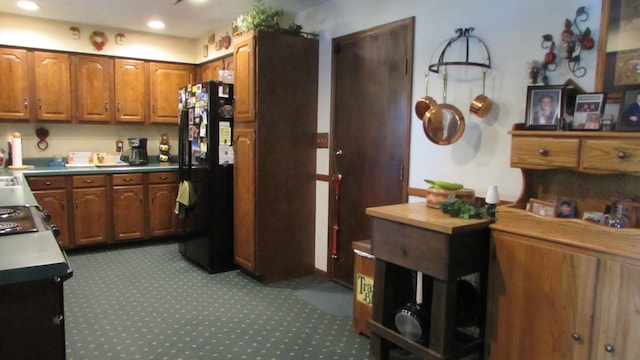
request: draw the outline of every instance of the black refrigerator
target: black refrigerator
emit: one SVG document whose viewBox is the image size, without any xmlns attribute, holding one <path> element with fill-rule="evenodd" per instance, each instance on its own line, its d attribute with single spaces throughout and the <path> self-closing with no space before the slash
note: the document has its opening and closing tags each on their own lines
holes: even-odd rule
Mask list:
<svg viewBox="0 0 640 360">
<path fill-rule="evenodd" d="M 179 215 L 182 235 L 179 242 L 179 251 L 185 258 L 210 273 L 217 273 L 234 269 L 233 258 L 233 170 L 234 156 L 232 144 L 233 134 L 233 112 L 234 108 L 233 85 L 216 81 L 191 84 L 179 89 L 179 158 L 180 194 L 188 194 L 187 204 L 176 203 L 176 211 Z M 181 192 L 186 185 L 189 191 Z M 186 200 L 179 195 L 177 200 Z"/>
</svg>

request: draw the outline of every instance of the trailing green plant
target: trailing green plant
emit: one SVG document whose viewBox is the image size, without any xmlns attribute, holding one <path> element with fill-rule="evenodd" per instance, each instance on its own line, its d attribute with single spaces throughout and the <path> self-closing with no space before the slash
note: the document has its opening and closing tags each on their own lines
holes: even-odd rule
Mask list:
<svg viewBox="0 0 640 360">
<path fill-rule="evenodd" d="M 283 9 L 270 7 L 264 4 L 263 0 L 256 0 L 256 1 L 252 8 L 245 14 L 240 15 L 237 19 L 233 21 L 233 25 L 237 30 L 239 34 L 245 33 L 258 30 L 273 31 L 279 31 L 290 32 L 296 34 L 300 34 L 302 30 L 302 26 L 298 24 L 292 23 L 285 29 L 280 26 L 279 21 L 280 18 L 284 13 Z"/>
<path fill-rule="evenodd" d="M 466 219 L 475 218 L 482 219 L 485 215 L 484 207 L 482 205 L 475 203 L 467 203 L 457 198 L 456 198 L 454 194 L 450 194 L 445 201 L 442 202 L 440 206 L 443 213 L 448 214 L 452 217 L 461 217 Z"/>
</svg>

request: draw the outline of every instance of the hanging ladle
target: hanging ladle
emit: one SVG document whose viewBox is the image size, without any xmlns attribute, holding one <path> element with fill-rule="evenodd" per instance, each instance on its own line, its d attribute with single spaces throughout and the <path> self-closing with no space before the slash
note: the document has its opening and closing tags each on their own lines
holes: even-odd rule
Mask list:
<svg viewBox="0 0 640 360">
<path fill-rule="evenodd" d="M 428 95 L 428 91 L 429 77 L 428 70 L 425 74 L 425 78 L 426 86 L 425 96 L 418 100 L 415 105 L 415 112 L 417 116 L 420 120 L 424 120 L 425 113 L 431 109 L 437 106 L 437 101 Z"/>
<path fill-rule="evenodd" d="M 443 75 L 443 103 L 429 109 L 425 114 L 423 121 L 423 129 L 427 138 L 432 142 L 439 145 L 449 145 L 457 141 L 463 134 L 465 127 L 465 121 L 464 117 L 458 108 L 452 105 L 446 103 L 447 87 L 447 72 L 445 68 Z"/>
<path fill-rule="evenodd" d="M 470 106 L 470 112 L 481 118 L 485 117 L 490 111 L 492 107 L 492 101 L 489 97 L 485 95 L 485 93 L 486 69 L 483 73 L 483 89 L 482 94 L 475 97 L 472 102 Z"/>
</svg>

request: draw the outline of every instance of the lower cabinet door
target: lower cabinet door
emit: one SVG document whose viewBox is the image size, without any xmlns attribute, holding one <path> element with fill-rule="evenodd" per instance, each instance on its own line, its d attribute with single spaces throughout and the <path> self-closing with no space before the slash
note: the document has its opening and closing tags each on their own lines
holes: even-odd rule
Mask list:
<svg viewBox="0 0 640 360">
<path fill-rule="evenodd" d="M 104 243 L 108 242 L 108 217 L 106 192 L 106 188 L 82 188 L 73 190 L 73 205 L 74 233 L 75 245 L 79 246 L 83 245 Z"/>
<path fill-rule="evenodd" d="M 487 326 L 488 359 L 495 360 L 529 359 L 533 360 L 542 359 L 584 360 L 589 358 L 591 340 L 592 318 L 594 306 L 598 265 L 597 257 L 569 250 L 565 247 L 546 245 L 542 240 L 494 230 L 492 234 L 495 256 L 492 260 L 490 272 L 489 311 Z"/>
<path fill-rule="evenodd" d="M 177 217 L 174 211 L 177 194 L 177 184 L 151 184 L 149 188 L 149 229 L 151 237 L 171 235 L 177 233 Z"/>
<path fill-rule="evenodd" d="M 145 234 L 144 191 L 143 185 L 134 185 L 132 186 L 117 186 L 112 190 L 113 206 L 114 236 L 114 240 L 127 240 L 144 238 Z"/>
</svg>

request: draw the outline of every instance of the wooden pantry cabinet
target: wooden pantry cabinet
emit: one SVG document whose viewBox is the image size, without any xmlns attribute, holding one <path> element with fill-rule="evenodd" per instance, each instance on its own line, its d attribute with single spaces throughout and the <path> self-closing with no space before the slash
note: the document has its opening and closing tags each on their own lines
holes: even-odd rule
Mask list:
<svg viewBox="0 0 640 360">
<path fill-rule="evenodd" d="M 637 310 L 637 301 L 640 297 L 640 228 L 615 229 L 581 220 L 583 211 L 600 211 L 615 198 L 638 196 L 640 192 L 640 134 L 613 132 L 580 132 L 526 131 L 517 126 L 512 130 L 511 166 L 522 169 L 524 185 L 520 198 L 513 204 L 499 207 L 495 222 L 491 227 L 492 236 L 491 245 L 487 329 L 485 354 L 488 359 L 630 359 L 640 353 L 640 345 L 635 339 L 640 330 L 640 314 Z M 577 199 L 577 219 L 546 218 L 524 210 L 529 198 L 548 199 L 561 196 Z"/>
<path fill-rule="evenodd" d="M 234 256 L 237 264 L 266 283 L 312 274 L 314 270 L 315 208 L 315 183 L 317 104 L 318 40 L 280 33 L 258 31 L 236 38 L 234 51 L 235 75 L 234 143 L 235 153 L 234 176 Z"/>
<path fill-rule="evenodd" d="M 219 80 L 218 71 L 223 70 L 228 70 L 235 71 L 235 68 L 233 60 L 233 55 L 229 55 L 206 63 L 199 66 L 197 70 L 197 81 L 204 81 Z"/>
</svg>

